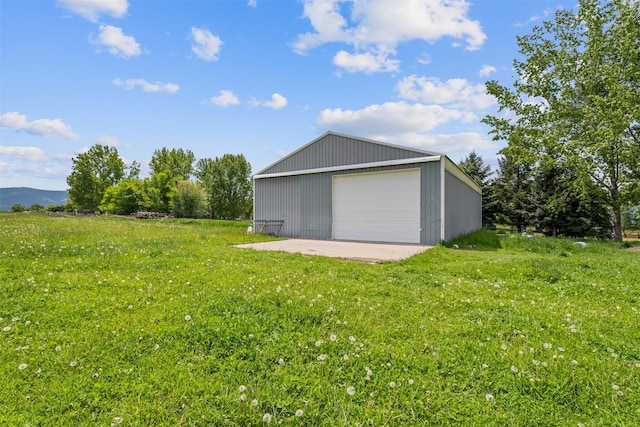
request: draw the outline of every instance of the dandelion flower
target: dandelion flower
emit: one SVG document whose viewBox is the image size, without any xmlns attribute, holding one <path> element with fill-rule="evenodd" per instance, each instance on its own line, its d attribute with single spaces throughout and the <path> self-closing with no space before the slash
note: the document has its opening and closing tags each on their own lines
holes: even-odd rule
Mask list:
<svg viewBox="0 0 640 427">
<path fill-rule="evenodd" d="M 301 417 L 304 413 L 302 409 L 298 409 L 295 413 L 296 418 L 297 417 Z"/>
<path fill-rule="evenodd" d="M 253 407 L 257 407 L 258 405 L 258 401 L 257 399 L 253 399 L 251 402 L 251 404 Z"/>
<path fill-rule="evenodd" d="M 6 326 L 1 329 L 6 332 L 7 332 L 11 330 L 11 327 L 10 326 Z"/>
<path fill-rule="evenodd" d="M 191 320 L 191 316 L 190 315 L 186 315 L 184 318 L 185 321 L 189 321 Z"/>
<path fill-rule="evenodd" d="M 320 347 L 324 342 L 324 341 L 320 339 L 321 340 L 317 340 L 315 343 L 316 348 L 317 347 Z"/>
<path fill-rule="evenodd" d="M 413 385 L 414 384 L 414 380 L 413 379 L 409 379 L 408 381 L 409 385 Z"/>
<path fill-rule="evenodd" d="M 396 385 L 396 383 L 392 381 L 389 383 L 389 387 L 392 388 L 394 388 Z"/>
<path fill-rule="evenodd" d="M 328 356 L 326 355 L 328 354 L 322 354 L 317 357 L 318 362 L 319 361 L 323 361 L 326 360 Z"/>
<path fill-rule="evenodd" d="M 92 375 L 92 376 L 94 379 L 99 377 L 100 374 L 97 372 Z"/>
<path fill-rule="evenodd" d="M 545 349 L 550 349 L 552 348 L 552 344 L 550 343 L 544 343 L 543 346 Z"/>
<path fill-rule="evenodd" d="M 270 423 L 272 419 L 272 415 L 268 413 L 265 413 L 263 416 L 263 417 L 262 421 L 266 423 Z"/>
<path fill-rule="evenodd" d="M 331 334 L 330 336 L 330 340 L 332 341 L 336 341 L 337 340 L 337 336 L 335 334 Z"/>
<path fill-rule="evenodd" d="M 348 395 L 353 396 L 356 392 L 356 391 L 355 387 L 351 386 L 350 385 L 347 389 L 347 394 L 350 394 Z"/>
<path fill-rule="evenodd" d="M 23 370 L 27 368 L 27 364 L 23 363 L 19 365 L 18 369 L 22 371 Z"/>
<path fill-rule="evenodd" d="M 60 346 L 56 346 L 55 351 L 57 352 L 61 351 L 61 347 Z"/>
<path fill-rule="evenodd" d="M 492 394 L 488 393 L 487 393 L 485 397 L 488 402 L 490 402 L 494 400 L 494 396 Z"/>
<path fill-rule="evenodd" d="M 119 417 L 115 417 L 112 422 L 111 425 L 114 426 L 119 424 L 122 423 L 123 419 L 124 418 Z"/>
<path fill-rule="evenodd" d="M 77 364 L 77 362 L 73 361 L 72 360 L 69 364 L 70 367 L 75 367 Z"/>
<path fill-rule="evenodd" d="M 345 354 L 343 357 L 344 360 L 349 360 L 349 358 L 348 354 Z"/>
<path fill-rule="evenodd" d="M 242 385 L 240 385 L 238 389 L 239 389 L 239 393 L 240 391 L 241 393 L 245 391 L 246 390 L 246 386 Z"/>
<path fill-rule="evenodd" d="M 246 393 L 245 395 L 244 393 L 240 395 L 239 399 L 242 401 L 246 401 Z"/>
</svg>

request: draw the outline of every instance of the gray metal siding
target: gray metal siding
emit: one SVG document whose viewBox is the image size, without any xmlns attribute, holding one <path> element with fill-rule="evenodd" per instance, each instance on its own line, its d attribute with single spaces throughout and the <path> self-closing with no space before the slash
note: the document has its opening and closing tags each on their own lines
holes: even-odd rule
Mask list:
<svg viewBox="0 0 640 427">
<path fill-rule="evenodd" d="M 300 176 L 272 178 L 254 180 L 254 220 L 284 220 L 283 226 L 280 232 L 281 237 L 299 238 L 301 236 L 300 229 Z"/>
<path fill-rule="evenodd" d="M 301 176 L 301 187 L 300 191 L 301 207 L 301 237 L 311 239 L 330 240 L 332 237 L 332 208 L 331 204 L 332 196 L 332 181 L 330 172 L 319 174 L 307 175 Z"/>
<path fill-rule="evenodd" d="M 430 245 L 436 245 L 441 239 L 441 181 L 440 162 L 429 162 L 421 165 L 421 223 L 422 227 L 421 236 L 421 244 Z"/>
<path fill-rule="evenodd" d="M 255 180 L 255 220 L 285 220 L 280 236 L 284 237 L 328 240 L 332 239 L 332 176 L 355 173 L 355 171 L 345 171 L 331 172 L 289 177 L 263 178 Z M 421 227 L 420 244 L 438 244 L 441 238 L 441 203 L 440 162 L 420 163 L 421 175 L 420 203 L 421 207 Z M 386 167 L 359 169 L 357 173 L 386 171 L 402 169 L 415 168 L 416 164 Z"/>
<path fill-rule="evenodd" d="M 265 174 L 286 172 L 365 163 L 390 160 L 424 157 L 426 153 L 372 142 L 335 134 L 328 134 L 323 137 L 299 150 L 290 156 L 284 158 L 267 169 L 263 170 L 260 174 Z"/>
<path fill-rule="evenodd" d="M 445 171 L 445 240 L 453 239 L 459 235 L 471 232 L 482 228 L 482 217 L 481 213 L 482 195 L 464 183 L 452 174 Z"/>
</svg>

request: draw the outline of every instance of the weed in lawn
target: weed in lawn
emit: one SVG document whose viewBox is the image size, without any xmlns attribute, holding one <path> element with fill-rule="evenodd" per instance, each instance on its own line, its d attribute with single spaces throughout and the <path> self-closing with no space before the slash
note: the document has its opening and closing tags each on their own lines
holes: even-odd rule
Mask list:
<svg viewBox="0 0 640 427">
<path fill-rule="evenodd" d="M 574 247 L 571 240 L 483 235 L 459 242 L 459 250 L 441 246 L 403 261 L 372 265 L 327 258 L 235 249 L 232 245 L 270 238 L 245 234 L 247 223 L 171 220 L 154 222 L 117 218 L 72 218 L 31 215 L 0 215 L 0 377 L 0 425 L 261 425 L 265 423 L 297 425 L 635 425 L 640 417 L 640 332 L 637 327 L 640 296 L 638 254 L 621 250 L 614 242 L 587 241 L 587 248 Z M 466 244 L 483 250 L 461 250 Z"/>
</svg>

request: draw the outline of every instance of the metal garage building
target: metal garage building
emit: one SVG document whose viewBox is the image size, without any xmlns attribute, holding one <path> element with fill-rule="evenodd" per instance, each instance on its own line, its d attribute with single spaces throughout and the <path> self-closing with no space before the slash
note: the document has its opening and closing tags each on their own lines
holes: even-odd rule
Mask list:
<svg viewBox="0 0 640 427">
<path fill-rule="evenodd" d="M 445 155 L 331 132 L 328 132 L 254 175 L 254 228 L 256 232 L 271 232 L 283 237 L 334 240 L 409 243 L 431 245 L 481 228 L 481 189 Z"/>
</svg>

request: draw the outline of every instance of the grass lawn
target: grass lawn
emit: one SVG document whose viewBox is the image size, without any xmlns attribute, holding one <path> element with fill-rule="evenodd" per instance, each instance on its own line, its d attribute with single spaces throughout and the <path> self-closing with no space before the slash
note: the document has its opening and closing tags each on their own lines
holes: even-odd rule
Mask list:
<svg viewBox="0 0 640 427">
<path fill-rule="evenodd" d="M 459 250 L 442 245 L 404 261 L 373 265 L 320 257 L 236 249 L 231 245 L 270 239 L 245 233 L 247 223 L 175 220 L 156 221 L 109 217 L 58 217 L 42 215 L 1 214 L 0 229 L 0 425 L 197 426 L 247 426 L 267 424 L 317 426 L 438 426 L 442 425 L 567 426 L 640 426 L 640 253 L 621 250 L 619 243 L 587 240 L 586 249 L 573 246 L 571 240 L 514 236 L 499 237 L 489 232 L 458 241 Z"/>
</svg>

